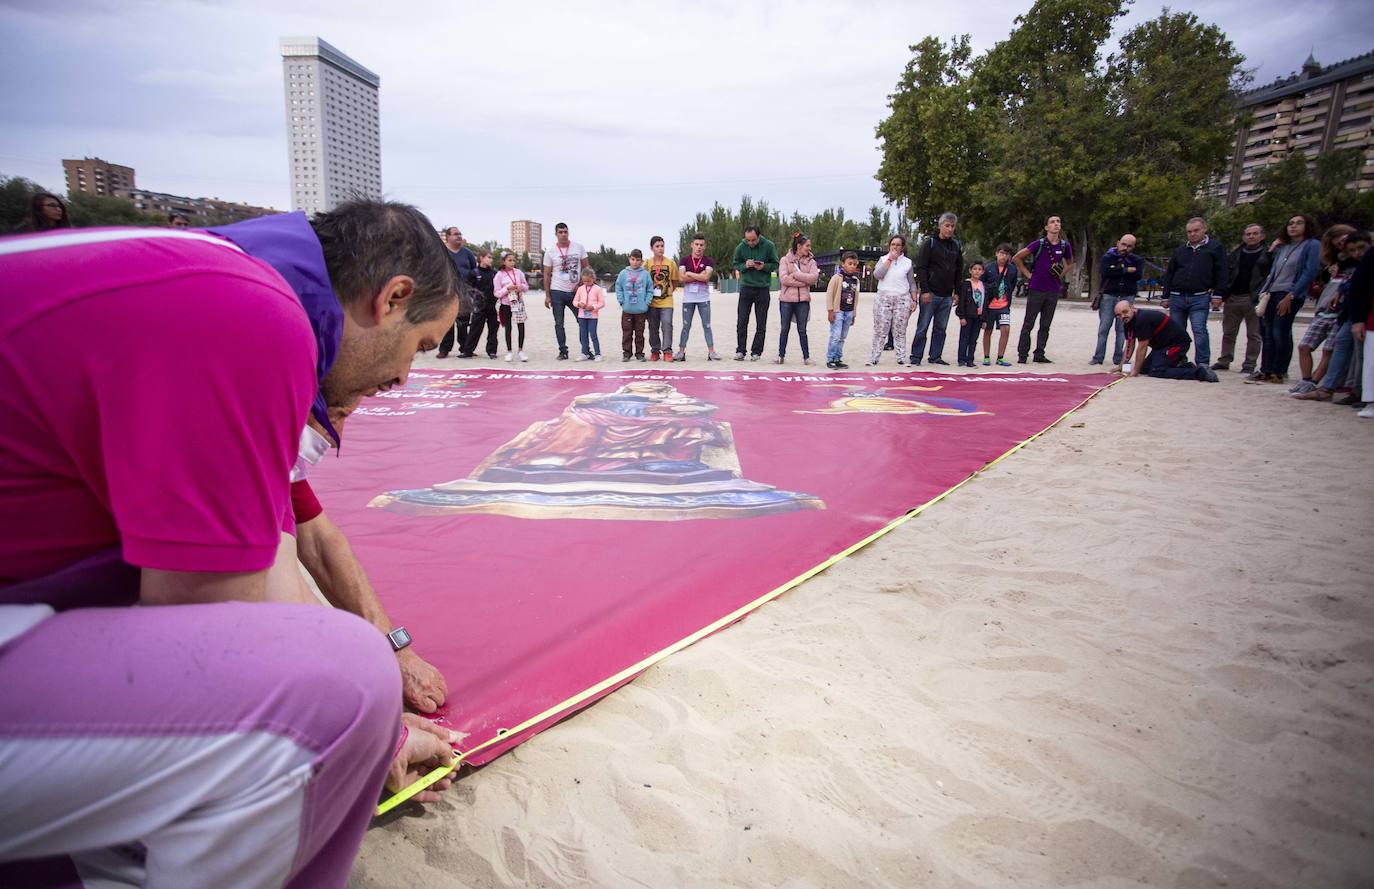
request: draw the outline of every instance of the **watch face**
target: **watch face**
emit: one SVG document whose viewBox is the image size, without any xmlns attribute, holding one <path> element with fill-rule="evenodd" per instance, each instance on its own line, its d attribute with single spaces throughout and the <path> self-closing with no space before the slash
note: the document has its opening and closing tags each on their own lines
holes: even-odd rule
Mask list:
<svg viewBox="0 0 1374 889">
<path fill-rule="evenodd" d="M 388 634 L 394 649 L 398 651 L 411 643 L 411 636 L 404 627 L 400 627 L 393 630 Z"/>
</svg>

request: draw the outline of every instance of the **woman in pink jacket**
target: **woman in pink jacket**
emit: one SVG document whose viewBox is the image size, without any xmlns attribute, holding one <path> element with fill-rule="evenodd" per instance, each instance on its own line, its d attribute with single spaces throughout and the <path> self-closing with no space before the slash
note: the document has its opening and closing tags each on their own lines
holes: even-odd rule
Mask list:
<svg viewBox="0 0 1374 889">
<path fill-rule="evenodd" d="M 774 362 L 781 365 L 784 361 L 791 323 L 795 318 L 804 365 L 814 365 L 809 356 L 809 342 L 807 332 L 811 298 L 810 289 L 818 279 L 819 269 L 812 255 L 811 239 L 800 233 L 794 233 L 791 250 L 782 258 L 779 269 L 779 276 L 782 287 L 779 297 L 781 324 L 778 356 Z"/>
<path fill-rule="evenodd" d="M 597 328 L 600 310 L 605 307 L 605 297 L 603 289 L 596 284 L 595 272 L 590 268 L 582 268 L 580 285 L 574 295 L 572 305 L 577 315 L 580 345 L 582 353 L 578 360 L 583 361 L 589 360 L 602 361 L 601 350 Z"/>
</svg>

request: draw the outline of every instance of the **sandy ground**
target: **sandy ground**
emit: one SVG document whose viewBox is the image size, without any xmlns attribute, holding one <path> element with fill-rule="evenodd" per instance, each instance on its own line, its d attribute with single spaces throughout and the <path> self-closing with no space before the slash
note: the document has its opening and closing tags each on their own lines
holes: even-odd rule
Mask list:
<svg viewBox="0 0 1374 889">
<path fill-rule="evenodd" d="M 1329 887 L 1374 885 L 1374 586 L 1369 577 L 1374 484 L 1368 471 L 1374 427 L 1347 408 L 1291 401 L 1278 387 L 1246 385 L 1231 371 L 1220 385 L 1140 379 L 1119 383 L 1041 439 L 877 543 L 459 782 L 438 806 L 406 809 L 368 832 L 350 887 L 1003 886 Z M 1057 373 L 1088 372 L 1096 318 L 1085 306 L 1064 305 L 1048 349 Z M 556 367 L 549 315 L 532 310 L 528 369 Z M 733 347 L 734 297 L 720 296 L 714 326 L 725 351 Z M 871 316 L 864 305 L 846 357 L 863 362 Z M 618 311 L 602 318 L 610 370 L 618 366 Z M 823 365 L 824 319 L 818 311 L 809 331 Z M 468 367 L 488 362 L 430 358 L 419 366 Z M 691 367 L 706 367 L 698 338 Z"/>
</svg>

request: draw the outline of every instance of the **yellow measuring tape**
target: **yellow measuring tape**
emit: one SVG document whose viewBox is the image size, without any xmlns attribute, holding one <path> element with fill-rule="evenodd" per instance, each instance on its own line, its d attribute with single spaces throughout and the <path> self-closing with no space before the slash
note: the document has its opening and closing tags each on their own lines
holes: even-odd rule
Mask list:
<svg viewBox="0 0 1374 889">
<path fill-rule="evenodd" d="M 632 678 L 658 662 L 732 623 L 882 537 L 944 499 L 986 471 L 1052 429 L 1101 392 L 1119 383 L 1118 379 L 1091 394 L 1040 431 L 1017 444 L 939 495 L 913 509 L 818 565 L 760 597 L 742 606 L 677 642 L 643 659 L 581 692 L 528 718 L 514 727 L 498 729 L 496 736 L 466 751 L 459 751 L 452 763 L 435 769 L 381 803 L 375 815 L 383 815 L 457 770 L 470 756 L 583 704 L 611 688 Z"/>
</svg>

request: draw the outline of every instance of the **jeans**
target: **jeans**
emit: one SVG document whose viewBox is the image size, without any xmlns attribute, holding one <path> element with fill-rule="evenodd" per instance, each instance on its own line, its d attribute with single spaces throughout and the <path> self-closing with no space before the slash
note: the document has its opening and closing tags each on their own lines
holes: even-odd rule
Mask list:
<svg viewBox="0 0 1374 889">
<path fill-rule="evenodd" d="M 1261 359 L 1261 372 L 1268 374 L 1286 375 L 1291 361 L 1294 345 L 1292 329 L 1297 315 L 1305 300 L 1293 299 L 1289 312 L 1283 316 L 1278 315 L 1277 306 L 1288 293 L 1271 291 L 1265 313 L 1261 319 L 1261 329 L 1263 348 Z"/>
<path fill-rule="evenodd" d="M 627 312 L 622 315 L 622 354 L 627 357 L 632 354 L 636 357 L 643 358 L 645 345 L 645 325 L 647 313 L 632 314 Z"/>
<path fill-rule="evenodd" d="M 1114 309 L 1118 302 L 1123 301 L 1134 303 L 1135 295 L 1102 293 L 1099 307 L 1099 320 L 1096 347 L 1092 359 L 1095 364 L 1103 363 L 1109 331 L 1114 327 L 1115 335 L 1114 339 L 1113 364 L 1119 366 L 1122 362 L 1122 355 L 1124 344 L 1124 331 L 1122 321 L 1114 315 Z"/>
<path fill-rule="evenodd" d="M 827 352 L 827 362 L 837 362 L 841 360 L 845 339 L 854 321 L 855 310 L 836 311 L 834 320 L 830 325 L 830 331 Z"/>
<path fill-rule="evenodd" d="M 789 330 L 794 320 L 796 324 L 799 344 L 804 359 L 809 359 L 809 343 L 807 327 L 811 305 L 809 301 L 803 302 L 780 302 L 780 308 L 781 326 L 779 344 L 779 357 L 785 357 L 789 334 Z"/>
<path fill-rule="evenodd" d="M 1195 363 L 1205 366 L 1210 364 L 1210 340 L 1207 325 L 1211 300 L 1210 294 L 1204 293 L 1171 293 L 1167 295 L 1170 317 L 1182 326 L 1190 326 L 1193 338 Z"/>
<path fill-rule="evenodd" d="M 587 356 L 599 356 L 601 352 L 598 333 L 598 318 L 578 317 L 579 339 L 582 355 Z"/>
<path fill-rule="evenodd" d="M 564 314 L 565 310 L 572 313 L 575 319 L 577 310 L 571 305 L 575 294 L 569 292 L 551 290 L 549 294 L 551 302 L 551 309 L 554 319 L 555 332 L 559 355 L 566 357 L 568 353 Z"/>
<path fill-rule="evenodd" d="M 1026 308 L 1018 341 L 1018 358 L 1024 363 L 1031 350 L 1031 332 L 1035 325 L 1038 316 L 1039 325 L 1034 353 L 1036 357 L 1045 357 L 1044 352 L 1053 318 L 1061 294 L 1057 292 L 1026 290 Z"/>
<path fill-rule="evenodd" d="M 737 313 L 737 353 L 742 354 L 746 352 L 746 343 L 750 313 L 754 315 L 755 331 L 748 354 L 755 356 L 762 356 L 766 330 L 766 322 L 770 301 L 770 292 L 766 286 L 741 286 L 739 294 Z"/>
<path fill-rule="evenodd" d="M 682 329 L 679 342 L 679 351 L 685 350 L 692 324 L 694 313 L 699 314 L 708 350 L 714 351 L 713 333 L 711 326 L 711 306 L 709 302 L 703 302 L 697 303 L 683 302 Z"/>
<path fill-rule="evenodd" d="M 1261 349 L 1262 341 L 1260 331 L 1260 321 L 1255 308 L 1255 299 L 1249 294 L 1237 294 L 1226 297 L 1223 312 L 1221 353 L 1216 362 L 1224 369 L 1228 368 L 1234 359 L 1234 350 L 1240 327 L 1243 321 L 1246 329 L 1246 347 L 1241 369 L 1248 372 L 1254 371 Z"/>
<path fill-rule="evenodd" d="M 1356 347 L 1353 336 L 1350 321 L 1341 324 L 1333 338 L 1332 356 L 1326 374 L 1319 383 L 1321 388 L 1331 391 L 1343 388 Z"/>
<path fill-rule="evenodd" d="M 916 330 L 911 345 L 910 360 L 911 364 L 919 364 L 922 359 L 922 353 L 926 344 L 927 332 L 934 320 L 935 329 L 930 334 L 930 342 L 929 359 L 941 358 L 946 338 L 946 330 L 953 300 L 951 296 L 932 294 L 930 303 L 920 303 Z"/>
<path fill-rule="evenodd" d="M 962 320 L 963 322 L 959 329 L 958 352 L 957 359 L 960 364 L 973 364 L 975 359 L 977 340 L 982 327 L 982 320 L 980 316 Z"/>
<path fill-rule="evenodd" d="M 674 308 L 670 306 L 660 308 L 651 306 L 648 310 L 647 317 L 649 344 L 651 352 L 658 353 L 664 352 L 671 353 L 673 341 L 673 322 Z"/>
</svg>

